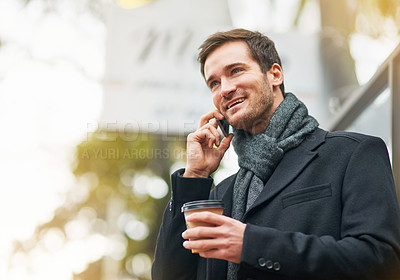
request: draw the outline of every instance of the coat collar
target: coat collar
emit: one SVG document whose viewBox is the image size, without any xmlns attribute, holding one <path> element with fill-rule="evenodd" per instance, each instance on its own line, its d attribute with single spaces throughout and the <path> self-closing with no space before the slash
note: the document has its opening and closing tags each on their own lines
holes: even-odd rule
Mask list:
<svg viewBox="0 0 400 280">
<path fill-rule="evenodd" d="M 295 179 L 308 164 L 317 156 L 318 152 L 316 151 L 318 147 L 324 143 L 327 132 L 321 129 L 317 128 L 314 132 L 309 135 L 298 147 L 287 152 L 285 154 L 281 161 L 278 165 L 261 193 L 252 206 L 245 212 L 243 219 L 245 220 L 249 213 L 250 213 L 259 205 L 271 199 Z M 225 206 L 224 215 L 231 216 L 232 206 L 233 187 L 236 177 L 237 176 L 228 177 L 225 182 L 221 183 L 217 196 L 223 199 Z"/>
<path fill-rule="evenodd" d="M 271 199 L 275 196 L 295 179 L 318 154 L 317 148 L 324 143 L 327 132 L 320 129 L 318 129 L 310 134 L 298 147 L 287 152 L 286 153 L 278 165 L 259 196 L 252 205 L 245 213 L 243 217 L 243 221 L 256 208 L 260 205 Z"/>
</svg>

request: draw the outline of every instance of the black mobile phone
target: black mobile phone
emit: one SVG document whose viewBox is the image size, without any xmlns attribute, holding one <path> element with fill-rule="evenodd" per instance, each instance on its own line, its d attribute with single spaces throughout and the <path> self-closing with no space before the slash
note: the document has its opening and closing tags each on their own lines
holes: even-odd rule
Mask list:
<svg viewBox="0 0 400 280">
<path fill-rule="evenodd" d="M 226 137 L 228 136 L 230 131 L 229 130 L 229 126 L 230 126 L 228 122 L 224 119 L 222 120 L 216 119 L 217 123 L 221 130 L 225 138 Z"/>
</svg>

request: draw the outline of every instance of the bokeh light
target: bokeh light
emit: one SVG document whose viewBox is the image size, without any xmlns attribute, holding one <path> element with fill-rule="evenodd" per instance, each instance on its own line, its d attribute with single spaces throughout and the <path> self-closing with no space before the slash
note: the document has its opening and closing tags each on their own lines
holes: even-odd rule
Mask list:
<svg viewBox="0 0 400 280">
<path fill-rule="evenodd" d="M 143 253 L 139 253 L 128 259 L 126 263 L 126 268 L 128 272 L 134 275 L 140 276 L 142 277 L 146 276 L 149 277 L 151 269 L 151 265 L 152 261 L 148 255 Z"/>
</svg>

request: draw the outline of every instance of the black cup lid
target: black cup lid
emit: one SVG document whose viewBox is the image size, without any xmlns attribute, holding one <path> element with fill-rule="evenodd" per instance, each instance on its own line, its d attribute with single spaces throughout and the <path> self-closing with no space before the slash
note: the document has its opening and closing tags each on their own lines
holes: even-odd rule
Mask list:
<svg viewBox="0 0 400 280">
<path fill-rule="evenodd" d="M 198 201 L 193 201 L 185 203 L 182 207 L 181 210 L 183 212 L 196 209 L 211 208 L 219 208 L 224 207 L 224 202 L 223 204 L 222 200 L 196 200 Z"/>
</svg>

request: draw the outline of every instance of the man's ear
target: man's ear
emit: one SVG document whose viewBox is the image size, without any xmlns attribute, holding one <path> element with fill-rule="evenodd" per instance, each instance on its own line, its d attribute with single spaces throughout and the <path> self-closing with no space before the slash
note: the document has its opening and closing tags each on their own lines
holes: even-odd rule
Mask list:
<svg viewBox="0 0 400 280">
<path fill-rule="evenodd" d="M 283 82 L 283 73 L 282 69 L 280 65 L 276 63 L 275 62 L 267 72 L 267 75 L 269 75 L 269 80 L 272 86 L 277 87 L 279 87 Z"/>
</svg>

